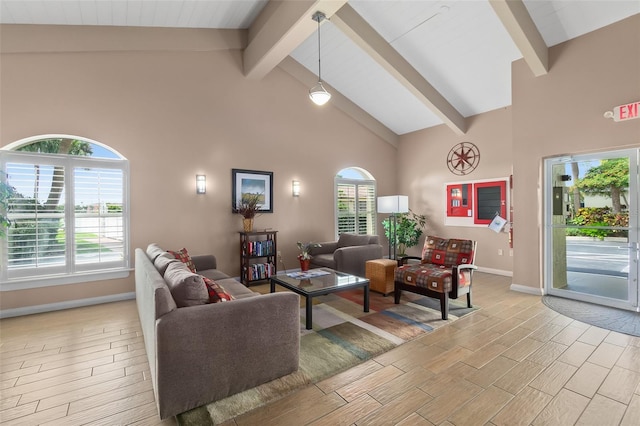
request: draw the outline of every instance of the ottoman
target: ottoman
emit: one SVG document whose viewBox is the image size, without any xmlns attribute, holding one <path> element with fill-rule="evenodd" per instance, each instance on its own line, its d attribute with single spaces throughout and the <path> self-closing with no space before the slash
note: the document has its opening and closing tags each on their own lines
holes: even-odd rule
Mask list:
<svg viewBox="0 0 640 426">
<path fill-rule="evenodd" d="M 384 296 L 394 292 L 394 272 L 397 265 L 397 261 L 390 259 L 377 259 L 375 260 L 370 260 L 365 263 L 365 276 L 370 282 L 370 290 L 384 294 Z"/>
</svg>

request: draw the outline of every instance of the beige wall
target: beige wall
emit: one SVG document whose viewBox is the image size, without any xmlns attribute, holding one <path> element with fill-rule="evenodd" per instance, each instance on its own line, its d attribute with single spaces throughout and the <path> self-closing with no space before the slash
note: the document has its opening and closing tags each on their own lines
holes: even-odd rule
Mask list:
<svg viewBox="0 0 640 426">
<path fill-rule="evenodd" d="M 612 120 L 603 118 L 603 113 L 618 105 L 640 100 L 640 15 L 636 15 L 620 22 L 551 48 L 549 54 L 551 68 L 548 75 L 535 78 L 522 60 L 515 62 L 512 67 L 513 105 L 513 119 L 514 217 L 514 284 L 540 289 L 542 285 L 541 249 L 542 221 L 542 160 L 546 157 L 635 146 L 640 146 L 640 119 L 616 123 Z"/>
<path fill-rule="evenodd" d="M 511 273 L 512 266 L 507 233 L 498 234 L 484 226 L 469 227 L 445 226 L 445 184 L 452 182 L 467 182 L 474 180 L 508 178 L 511 173 L 512 146 L 511 141 L 511 108 L 504 108 L 469 118 L 469 130 L 464 136 L 459 136 L 443 125 L 415 132 L 402 136 L 398 150 L 399 178 L 399 192 L 408 195 L 410 208 L 417 213 L 426 214 L 428 218 L 427 228 L 420 245 L 409 250 L 415 255 L 419 255 L 425 235 L 436 235 L 446 237 L 467 238 L 479 241 L 476 262 L 482 268 L 500 273 Z M 480 151 L 480 162 L 474 171 L 464 176 L 453 175 L 447 167 L 447 156 L 452 146 L 465 141 L 474 143 Z M 498 255 L 498 250 L 502 250 L 503 255 Z"/>
<path fill-rule="evenodd" d="M 329 104 L 319 109 L 308 100 L 308 88 L 277 67 L 260 82 L 243 77 L 241 50 L 221 50 L 215 32 L 199 31 L 181 32 L 182 43 L 177 47 L 171 31 L 148 30 L 155 36 L 152 48 L 147 47 L 146 31 L 139 30 L 113 43 L 103 41 L 101 28 L 74 28 L 75 37 L 42 49 L 39 40 L 57 40 L 57 28 L 18 28 L 2 27 L 3 51 L 0 61 L 0 146 L 34 135 L 62 133 L 86 137 L 109 145 L 130 160 L 131 180 L 131 249 L 156 242 L 167 248 L 187 247 L 192 254 L 215 253 L 221 270 L 233 275 L 239 275 L 239 236 L 241 216 L 231 214 L 231 168 L 274 171 L 274 213 L 257 217 L 255 227 L 278 229 L 278 240 L 287 268 L 296 268 L 296 240 L 326 240 L 334 238 L 334 176 L 343 167 L 358 166 L 370 171 L 378 181 L 379 194 L 392 194 L 396 188 L 395 159 L 397 150 Z M 0 308 L 9 309 L 134 291 L 133 275 L 126 279 L 2 293 Z M 195 175 L 199 172 L 207 175 L 207 195 L 195 195 Z M 301 180 L 303 194 L 298 198 L 291 197 L 291 180 Z M 21 53 L 15 53 L 15 44 L 9 41 L 19 33 Z M 208 50 L 202 44 L 210 35 L 212 47 Z M 86 40 L 97 40 L 94 52 Z"/>
</svg>

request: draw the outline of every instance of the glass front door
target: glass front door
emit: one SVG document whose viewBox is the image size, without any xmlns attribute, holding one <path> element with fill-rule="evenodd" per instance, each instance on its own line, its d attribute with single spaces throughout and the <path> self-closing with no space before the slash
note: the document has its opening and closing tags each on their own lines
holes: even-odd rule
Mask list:
<svg viewBox="0 0 640 426">
<path fill-rule="evenodd" d="M 629 150 L 549 159 L 545 161 L 545 263 L 546 267 L 545 287 L 548 294 L 638 311 L 638 150 Z"/>
</svg>

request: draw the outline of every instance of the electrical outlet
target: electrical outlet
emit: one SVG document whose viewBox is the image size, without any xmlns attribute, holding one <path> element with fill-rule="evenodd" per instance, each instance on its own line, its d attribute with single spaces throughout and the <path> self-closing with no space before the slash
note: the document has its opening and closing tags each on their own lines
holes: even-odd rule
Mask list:
<svg viewBox="0 0 640 426">
<path fill-rule="evenodd" d="M 280 250 L 278 250 L 277 253 L 278 258 L 281 258 L 282 256 L 282 254 Z"/>
<path fill-rule="evenodd" d="M 510 249 L 509 254 L 509 256 L 513 256 L 513 249 Z"/>
<path fill-rule="evenodd" d="M 503 250 L 502 249 L 498 249 L 498 255 L 501 255 L 499 256 L 503 255 Z"/>
</svg>

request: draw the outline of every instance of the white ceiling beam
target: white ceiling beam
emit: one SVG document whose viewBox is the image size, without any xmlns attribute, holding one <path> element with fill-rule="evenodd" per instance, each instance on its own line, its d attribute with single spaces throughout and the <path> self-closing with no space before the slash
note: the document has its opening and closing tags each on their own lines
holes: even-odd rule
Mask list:
<svg viewBox="0 0 640 426">
<path fill-rule="evenodd" d="M 330 103 L 325 108 L 330 105 L 339 109 L 373 133 L 394 147 L 398 147 L 399 136 L 372 116 L 329 85 L 328 83 L 323 82 L 324 87 L 332 94 Z M 317 84 L 317 76 L 295 60 L 289 56 L 282 61 L 278 66 L 279 67 L 302 83 L 307 88 Z M 307 92 L 300 93 L 303 97 Z"/>
<path fill-rule="evenodd" d="M 347 2 L 347 0 L 317 0 L 275 1 L 271 0 L 263 9 L 249 29 L 249 43 L 243 53 L 243 64 L 245 76 L 252 79 L 261 79 L 274 68 L 317 29 L 317 22 L 313 21 L 312 16 L 315 11 L 323 11 L 328 18 Z"/>
<path fill-rule="evenodd" d="M 345 4 L 330 20 L 338 28 L 411 92 L 432 111 L 448 126 L 459 135 L 464 135 L 467 129 L 466 119 L 407 61 L 356 12 L 349 4 Z"/>
<path fill-rule="evenodd" d="M 548 48 L 524 4 L 521 0 L 490 0 L 490 4 L 508 32 L 535 76 L 539 76 L 547 74 L 549 69 L 548 64 Z"/>
</svg>

